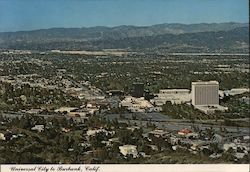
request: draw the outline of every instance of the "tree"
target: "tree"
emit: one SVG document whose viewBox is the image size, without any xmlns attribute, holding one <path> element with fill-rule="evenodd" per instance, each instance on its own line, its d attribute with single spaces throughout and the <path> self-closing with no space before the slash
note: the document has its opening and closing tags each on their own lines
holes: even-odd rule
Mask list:
<svg viewBox="0 0 250 172">
<path fill-rule="evenodd" d="M 118 137 L 120 142 L 124 144 L 133 144 L 132 133 L 130 130 L 124 129 L 119 129 L 117 132 L 117 137 Z"/>
<path fill-rule="evenodd" d="M 98 133 L 97 133 L 93 136 L 91 136 L 89 142 L 90 140 L 90 143 L 93 148 L 94 149 L 101 148 L 105 146 L 106 145 L 100 142 L 107 140 L 106 134 L 104 132 L 100 132 Z"/>
</svg>

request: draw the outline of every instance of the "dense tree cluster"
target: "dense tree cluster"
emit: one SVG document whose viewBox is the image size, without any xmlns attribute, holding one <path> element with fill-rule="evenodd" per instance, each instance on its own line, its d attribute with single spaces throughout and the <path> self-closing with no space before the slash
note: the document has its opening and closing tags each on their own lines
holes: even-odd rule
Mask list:
<svg viewBox="0 0 250 172">
<path fill-rule="evenodd" d="M 3 110 L 10 110 L 17 111 L 21 109 L 40 108 L 55 108 L 68 105 L 69 106 L 80 106 L 81 104 L 80 100 L 76 98 L 66 94 L 60 90 L 58 89 L 49 90 L 49 89 L 38 87 L 31 87 L 30 85 L 26 84 L 16 87 L 10 84 L 11 83 L 0 82 L 0 86 L 4 91 L 0 91 L 0 109 Z"/>
</svg>

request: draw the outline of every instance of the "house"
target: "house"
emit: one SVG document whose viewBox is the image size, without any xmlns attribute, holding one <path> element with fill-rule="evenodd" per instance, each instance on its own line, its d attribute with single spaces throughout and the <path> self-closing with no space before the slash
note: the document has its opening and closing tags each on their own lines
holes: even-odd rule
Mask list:
<svg viewBox="0 0 250 172">
<path fill-rule="evenodd" d="M 148 155 L 144 152 L 139 152 L 139 155 L 145 158 L 148 158 L 152 156 Z"/>
<path fill-rule="evenodd" d="M 132 132 L 136 130 L 136 129 L 139 130 L 141 128 L 138 126 L 130 126 L 132 127 L 127 127 L 128 130 L 132 131 Z"/>
<path fill-rule="evenodd" d="M 198 139 L 199 138 L 199 134 L 197 133 L 190 133 L 186 135 L 186 138 L 193 139 Z"/>
<path fill-rule="evenodd" d="M 133 145 L 122 145 L 124 146 L 119 146 L 120 152 L 121 154 L 125 156 L 130 155 L 134 156 L 132 157 L 134 158 L 138 157 L 137 146 Z"/>
<path fill-rule="evenodd" d="M 238 159 L 242 159 L 245 155 L 245 153 L 241 153 L 237 152 L 233 155 Z"/>
<path fill-rule="evenodd" d="M 68 128 L 66 128 L 62 127 L 61 130 L 61 131 L 66 133 L 70 131 L 72 131 Z"/>
<path fill-rule="evenodd" d="M 104 129 L 100 128 L 102 129 L 92 129 L 94 130 L 89 129 L 87 132 L 87 136 L 93 136 L 97 134 L 97 133 L 101 133 L 102 132 L 106 134 L 107 135 L 111 134 L 112 135 L 116 133 L 113 131 L 108 131 Z"/>
<path fill-rule="evenodd" d="M 178 147 L 179 146 L 174 145 L 176 146 L 172 146 L 172 150 L 176 151 Z"/>
<path fill-rule="evenodd" d="M 91 147 L 91 144 L 87 142 L 86 142 L 79 143 L 79 146 L 86 148 L 84 149 Z"/>
<path fill-rule="evenodd" d="M 188 136 L 186 135 L 193 133 L 192 131 L 186 128 L 182 129 L 178 131 L 178 135 L 184 136 Z"/>
<path fill-rule="evenodd" d="M 11 141 L 13 139 L 17 139 L 18 137 L 18 135 L 14 135 L 14 133 L 11 138 Z"/>
<path fill-rule="evenodd" d="M 208 144 L 206 141 L 200 140 L 196 140 L 186 139 L 182 139 L 181 138 L 180 143 L 185 145 L 190 146 L 191 150 L 197 150 L 201 149 L 201 147 Z"/>
<path fill-rule="evenodd" d="M 250 140 L 250 136 L 243 136 L 243 140 L 245 141 L 249 141 Z"/>
<path fill-rule="evenodd" d="M 151 150 L 156 151 L 158 151 L 159 150 L 157 146 L 155 145 L 147 145 L 149 146 Z"/>
<path fill-rule="evenodd" d="M 214 153 L 209 156 L 209 157 L 214 159 L 219 158 L 223 155 L 221 154 Z"/>
<path fill-rule="evenodd" d="M 162 111 L 162 107 L 152 107 L 148 109 L 148 112 L 161 112 Z"/>
<path fill-rule="evenodd" d="M 173 137 L 170 137 L 170 141 L 171 145 L 177 145 L 179 142 L 179 138 L 175 137 L 171 136 Z"/>
<path fill-rule="evenodd" d="M 223 150 L 226 151 L 228 151 L 231 147 L 233 150 L 237 150 L 237 145 L 234 143 L 225 143 L 223 146 Z"/>
<path fill-rule="evenodd" d="M 44 131 L 44 125 L 35 125 L 35 126 L 30 129 L 33 130 L 40 132 Z"/>
<path fill-rule="evenodd" d="M 63 112 L 69 113 L 74 111 L 78 109 L 79 108 L 73 107 L 62 107 L 60 108 L 55 110 L 55 112 L 56 112 L 65 113 Z"/>
<path fill-rule="evenodd" d="M 0 133 L 0 140 L 6 140 L 5 135 L 2 133 Z"/>
<path fill-rule="evenodd" d="M 156 137 L 160 137 L 165 138 L 170 135 L 170 133 L 166 131 L 160 129 L 156 129 L 156 130 L 151 131 L 150 130 L 149 135 L 154 135 Z"/>
<path fill-rule="evenodd" d="M 119 143 L 119 138 L 117 137 L 113 138 L 111 138 L 107 141 L 110 141 L 112 143 Z"/>
<path fill-rule="evenodd" d="M 94 130 L 89 129 L 87 132 L 87 136 L 93 136 L 97 134 L 98 133 L 104 132 L 104 133 L 108 132 L 104 129 L 92 129 Z"/>
<path fill-rule="evenodd" d="M 105 140 L 101 141 L 101 143 L 107 145 L 105 146 L 110 147 L 112 145 L 110 141 L 103 141 Z"/>
</svg>

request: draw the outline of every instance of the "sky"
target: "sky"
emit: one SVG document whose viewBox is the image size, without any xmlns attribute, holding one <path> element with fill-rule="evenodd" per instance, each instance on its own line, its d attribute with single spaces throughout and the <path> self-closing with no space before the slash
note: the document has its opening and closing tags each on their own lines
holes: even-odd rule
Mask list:
<svg viewBox="0 0 250 172">
<path fill-rule="evenodd" d="M 185 24 L 198 23 L 209 23 L 232 22 L 248 23 L 249 19 L 248 0 L 0 0 L 0 32 L 41 29 L 59 27 L 69 28 L 80 27 L 105 26 L 131 25 L 142 26 L 166 23 L 181 23 Z"/>
</svg>

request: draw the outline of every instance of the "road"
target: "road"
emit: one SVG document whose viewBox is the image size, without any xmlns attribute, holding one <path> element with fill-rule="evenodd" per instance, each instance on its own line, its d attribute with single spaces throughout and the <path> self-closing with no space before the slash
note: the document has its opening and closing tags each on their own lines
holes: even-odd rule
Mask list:
<svg viewBox="0 0 250 172">
<path fill-rule="evenodd" d="M 221 127 L 226 129 L 229 132 L 239 133 L 242 134 L 249 135 L 250 131 L 248 127 L 239 127 L 227 126 L 213 125 L 205 124 L 193 123 L 181 122 L 175 121 L 177 122 L 163 121 L 152 121 L 150 122 L 154 124 L 160 129 L 165 129 L 173 131 L 176 131 L 184 128 L 188 128 L 191 129 L 193 125 L 194 126 L 199 127 L 199 129 L 203 130 L 211 128 L 218 132 L 220 131 Z M 146 126 L 149 121 L 133 120 L 119 120 L 119 122 L 126 123 L 136 124 L 140 126 Z"/>
<path fill-rule="evenodd" d="M 250 128 L 248 127 L 237 127 L 231 126 L 215 125 L 198 123 L 198 121 L 194 123 L 188 122 L 188 120 L 176 119 L 172 119 L 165 115 L 163 115 L 159 113 L 148 113 L 134 114 L 128 113 L 130 114 L 123 114 L 123 116 L 126 116 L 126 119 L 121 117 L 119 114 L 106 114 L 108 115 L 98 114 L 101 116 L 107 119 L 112 120 L 116 118 L 117 118 L 119 122 L 125 123 L 129 123 L 133 124 L 135 123 L 139 126 L 146 126 L 149 121 L 157 126 L 157 128 L 170 130 L 175 131 L 185 128 L 190 128 L 190 129 L 194 126 L 200 128 L 198 129 L 204 130 L 207 128 L 212 128 L 216 131 L 220 131 L 221 128 L 225 128 L 228 132 L 237 132 L 237 133 L 249 135 L 250 133 Z M 21 117 L 26 114 L 20 113 L 3 113 L 2 115 L 3 117 L 12 118 L 21 118 Z M 35 116 L 40 116 L 45 118 L 52 117 L 54 116 L 52 115 L 37 115 Z M 133 119 L 133 115 L 136 115 L 136 119 Z"/>
</svg>

